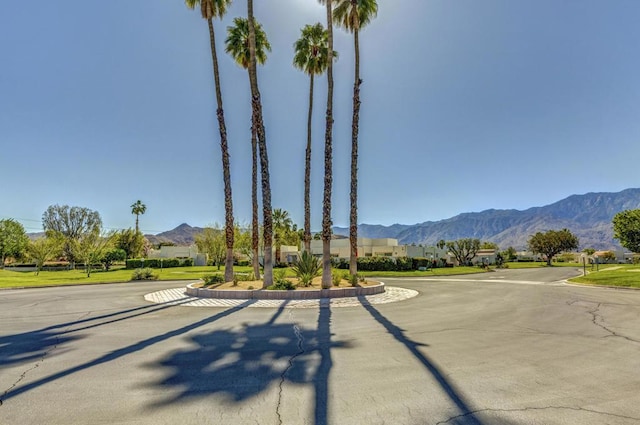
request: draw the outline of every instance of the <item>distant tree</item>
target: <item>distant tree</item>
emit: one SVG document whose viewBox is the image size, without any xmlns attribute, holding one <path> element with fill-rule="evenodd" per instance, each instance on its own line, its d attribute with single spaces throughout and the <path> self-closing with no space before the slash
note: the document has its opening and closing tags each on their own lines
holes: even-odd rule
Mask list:
<svg viewBox="0 0 640 425">
<path fill-rule="evenodd" d="M 207 254 L 220 271 L 221 265 L 225 262 L 226 256 L 226 249 L 225 234 L 222 228 L 217 224 L 205 227 L 202 232 L 196 235 L 195 242 L 200 252 Z"/>
<path fill-rule="evenodd" d="M 28 243 L 27 252 L 29 258 L 36 263 L 36 274 L 37 276 L 42 269 L 45 262 L 50 261 L 57 257 L 61 252 L 63 244 L 63 239 L 55 237 L 42 237 Z"/>
<path fill-rule="evenodd" d="M 550 266 L 554 256 L 564 251 L 569 251 L 577 249 L 579 244 L 578 238 L 567 229 L 557 231 L 551 230 L 544 233 L 538 232 L 529 239 L 528 243 L 530 251 L 544 255 L 547 260 L 547 264 Z"/>
<path fill-rule="evenodd" d="M 622 211 L 613 217 L 613 224 L 614 238 L 619 240 L 622 246 L 635 253 L 640 253 L 640 209 Z"/>
<path fill-rule="evenodd" d="M 126 261 L 126 253 L 124 249 L 118 248 L 112 248 L 107 250 L 104 254 L 100 259 L 100 261 L 104 267 L 105 271 L 109 271 L 111 267 L 115 262 L 122 261 Z"/>
<path fill-rule="evenodd" d="M 252 238 L 250 226 L 242 226 L 237 224 L 235 225 L 234 246 L 234 251 L 249 258 L 251 260 L 253 259 Z"/>
<path fill-rule="evenodd" d="M 506 250 L 502 252 L 502 255 L 506 262 L 507 261 L 512 261 L 516 259 L 517 258 L 517 254 L 515 249 L 511 246 L 506 249 Z"/>
<path fill-rule="evenodd" d="M 485 249 L 490 250 L 488 249 L 493 249 L 497 251 L 499 248 L 499 247 L 496 243 L 487 241 L 481 242 L 480 249 Z"/>
<path fill-rule="evenodd" d="M 288 212 L 285 210 L 277 208 L 273 210 L 272 216 L 273 218 L 273 225 L 274 241 L 276 245 L 276 263 L 280 260 L 281 245 L 283 241 L 286 237 L 289 232 L 290 234 L 293 224 L 293 222 Z"/>
<path fill-rule="evenodd" d="M 84 262 L 87 277 L 90 277 L 94 264 L 101 263 L 104 256 L 113 246 L 116 234 L 115 232 L 111 232 L 104 234 L 99 229 L 92 232 L 82 234 L 78 240 L 74 241 L 73 245 L 74 257 Z"/>
<path fill-rule="evenodd" d="M 582 252 L 589 256 L 593 255 L 596 251 L 594 248 L 586 248 L 582 250 Z"/>
<path fill-rule="evenodd" d="M 465 238 L 464 238 L 453 241 L 446 242 L 446 246 L 448 250 L 452 253 L 460 265 L 468 265 L 477 252 L 480 248 L 480 239 Z"/>
<path fill-rule="evenodd" d="M 131 208 L 132 214 L 136 215 L 135 229 L 137 234 L 139 231 L 139 215 L 145 214 L 147 206 L 144 204 L 139 200 L 138 200 L 133 204 L 132 203 Z"/>
<path fill-rule="evenodd" d="M 445 249 L 443 248 L 447 245 L 446 244 L 445 240 L 441 239 L 437 242 L 436 246 L 440 249 Z"/>
<path fill-rule="evenodd" d="M 70 207 L 66 205 L 53 205 L 48 207 L 43 216 L 43 227 L 46 232 L 58 234 L 64 238 L 63 253 L 73 270 L 75 267 L 76 258 L 74 254 L 74 246 L 84 236 L 97 231 L 99 233 L 102 226 L 102 221 L 98 212 L 82 207 Z"/>
<path fill-rule="evenodd" d="M 615 252 L 611 251 L 607 251 L 602 254 L 602 257 L 605 262 L 611 262 L 616 260 L 616 256 Z"/>
<path fill-rule="evenodd" d="M 138 258 L 142 255 L 145 244 L 145 237 L 139 232 L 129 228 L 130 229 L 121 230 L 117 235 L 115 239 L 115 247 L 124 250 L 126 256 L 125 260 L 131 258 Z"/>
<path fill-rule="evenodd" d="M 4 219 L 0 221 L 0 268 L 4 268 L 5 261 L 7 257 L 19 257 L 24 253 L 28 245 L 29 240 L 22 224 L 12 219 Z"/>
</svg>

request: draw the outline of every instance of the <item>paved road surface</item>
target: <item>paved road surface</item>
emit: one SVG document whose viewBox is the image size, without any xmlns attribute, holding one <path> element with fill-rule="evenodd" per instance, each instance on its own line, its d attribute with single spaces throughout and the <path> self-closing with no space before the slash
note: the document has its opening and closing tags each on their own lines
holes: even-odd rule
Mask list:
<svg viewBox="0 0 640 425">
<path fill-rule="evenodd" d="M 117 284 L 113 285 L 0 291 L 0 424 L 459 424 L 640 424 L 640 291 L 565 286 L 560 281 L 577 271 L 564 268 L 517 270 L 441 279 L 385 279 L 386 284 L 418 290 L 419 296 L 396 303 L 338 308 L 248 308 L 250 303 L 228 308 L 183 307 L 146 303 L 143 297 L 148 293 L 180 285 L 175 282 Z"/>
</svg>

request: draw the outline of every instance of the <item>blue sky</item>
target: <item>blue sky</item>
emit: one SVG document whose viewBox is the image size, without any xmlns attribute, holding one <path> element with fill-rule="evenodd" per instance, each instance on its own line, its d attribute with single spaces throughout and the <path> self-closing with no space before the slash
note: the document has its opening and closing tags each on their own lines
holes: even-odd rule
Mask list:
<svg viewBox="0 0 640 425">
<path fill-rule="evenodd" d="M 379 0 L 379 16 L 361 33 L 362 103 L 360 129 L 359 222 L 372 224 L 419 223 L 490 208 L 521 209 L 552 203 L 574 193 L 615 191 L 638 186 L 640 119 L 640 3 L 636 0 L 455 0 Z M 135 225 L 129 206 L 139 198 L 148 206 L 141 219 L 141 230 L 155 234 L 186 222 L 197 227 L 224 220 L 221 163 L 207 25 L 198 12 L 187 9 L 180 0 L 113 0 L 102 2 L 37 0 L 0 3 L 0 218 L 18 218 L 29 231 L 40 230 L 42 213 L 51 204 L 68 204 L 98 210 L 108 228 L 126 228 Z M 292 67 L 292 46 L 305 24 L 325 21 L 324 8 L 314 0 L 255 0 L 255 13 L 274 48 L 258 76 L 264 106 L 274 207 L 286 209 L 300 226 L 303 221 L 303 176 L 309 77 Z M 224 20 L 215 22 L 229 140 L 235 216 L 242 224 L 250 221 L 250 111 L 248 76 L 224 52 L 222 43 L 233 17 L 246 15 L 246 1 L 235 0 Z M 348 224 L 353 44 L 351 34 L 335 29 L 335 49 L 341 54 L 334 68 L 335 98 L 333 222 L 340 227 Z M 323 77 L 316 82 L 312 187 L 312 228 L 321 228 L 324 119 L 327 80 Z"/>
</svg>

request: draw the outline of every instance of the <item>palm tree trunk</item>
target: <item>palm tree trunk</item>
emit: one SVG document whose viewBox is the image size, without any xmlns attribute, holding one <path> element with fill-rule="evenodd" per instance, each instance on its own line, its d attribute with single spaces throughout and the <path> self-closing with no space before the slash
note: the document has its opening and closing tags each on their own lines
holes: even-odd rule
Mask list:
<svg viewBox="0 0 640 425">
<path fill-rule="evenodd" d="M 350 229 L 349 233 L 350 241 L 350 264 L 349 269 L 351 275 L 357 275 L 357 193 L 358 179 L 357 175 L 358 167 L 358 141 L 359 121 L 360 99 L 359 93 L 361 81 L 359 77 L 359 32 L 357 28 L 354 31 L 355 65 L 355 75 L 353 97 L 352 137 L 351 168 L 350 205 Z"/>
<path fill-rule="evenodd" d="M 252 151 L 252 248 L 253 256 L 252 261 L 254 276 L 256 280 L 260 280 L 259 248 L 259 223 L 257 185 L 258 177 L 257 179 L 258 170 L 257 147 L 255 119 L 252 115 L 251 139 Z"/>
<path fill-rule="evenodd" d="M 225 207 L 225 235 L 226 249 L 225 272 L 225 281 L 233 281 L 233 258 L 234 236 L 234 227 L 232 194 L 230 172 L 230 164 L 227 137 L 226 126 L 224 117 L 223 106 L 220 84 L 219 72 L 214 31 L 212 18 L 208 18 L 208 23 L 211 51 L 213 66 L 215 87 L 217 106 L 217 116 L 219 128 L 224 187 Z"/>
<path fill-rule="evenodd" d="M 331 268 L 330 246 L 332 230 L 331 229 L 332 224 L 331 213 L 332 175 L 332 157 L 333 99 L 333 38 L 332 15 L 332 1 L 326 1 L 328 41 L 328 64 L 327 73 L 328 87 L 325 136 L 325 152 L 324 156 L 325 168 L 324 182 L 323 205 L 322 232 L 323 249 L 322 272 L 322 289 L 329 289 L 332 283 Z"/>
<path fill-rule="evenodd" d="M 139 214 L 136 214 L 136 225 L 135 223 L 136 229 L 136 236 L 139 232 Z"/>
<path fill-rule="evenodd" d="M 312 139 L 312 120 L 313 100 L 314 76 L 312 73 L 310 77 L 309 102 L 309 106 L 307 128 L 307 141 L 305 157 L 304 197 L 304 240 L 304 251 L 310 252 L 311 231 L 310 230 L 310 185 L 311 163 Z"/>
<path fill-rule="evenodd" d="M 250 61 L 249 72 L 251 84 L 253 117 L 255 117 L 256 131 L 260 160 L 261 176 L 263 219 L 264 263 L 264 270 L 263 287 L 270 286 L 273 282 L 273 260 L 272 256 L 273 236 L 273 226 L 271 202 L 270 180 L 266 138 L 264 127 L 260 93 L 258 87 L 256 65 L 255 40 L 255 25 L 253 13 L 253 0 L 248 0 L 248 6 L 249 47 L 250 55 Z"/>
</svg>

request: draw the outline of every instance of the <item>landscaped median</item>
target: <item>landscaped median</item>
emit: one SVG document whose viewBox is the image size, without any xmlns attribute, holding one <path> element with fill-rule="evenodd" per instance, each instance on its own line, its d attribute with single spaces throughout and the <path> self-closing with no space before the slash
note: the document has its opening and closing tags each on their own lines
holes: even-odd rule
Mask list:
<svg viewBox="0 0 640 425">
<path fill-rule="evenodd" d="M 588 270 L 587 276 L 582 276 L 570 279 L 570 282 L 583 284 L 616 287 L 640 288 L 640 265 L 615 265 L 607 266 L 601 265 L 598 271 L 592 271 Z"/>
<path fill-rule="evenodd" d="M 191 296 L 205 298 L 230 299 L 239 299 L 294 300 L 351 297 L 380 294 L 384 292 L 384 284 L 377 282 L 368 282 L 366 286 L 346 287 L 338 287 L 327 289 L 306 288 L 300 287 L 295 290 L 281 290 L 230 288 L 226 289 L 210 288 L 203 288 L 202 283 L 198 282 L 187 285 L 186 294 Z"/>
</svg>

